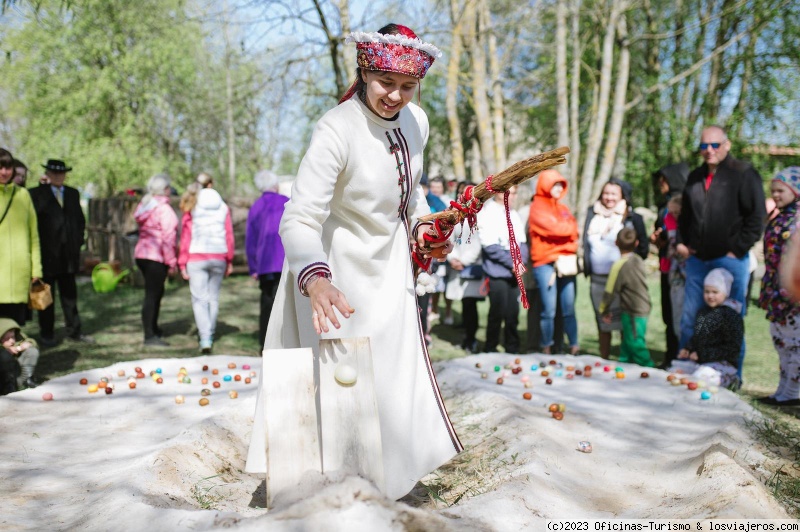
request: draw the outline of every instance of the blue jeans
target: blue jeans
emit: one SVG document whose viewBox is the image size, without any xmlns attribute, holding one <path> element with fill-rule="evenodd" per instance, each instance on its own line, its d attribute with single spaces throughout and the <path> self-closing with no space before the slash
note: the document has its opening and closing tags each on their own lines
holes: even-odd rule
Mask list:
<svg viewBox="0 0 800 532">
<path fill-rule="evenodd" d="M 683 310 L 680 322 L 680 348 L 684 348 L 693 335 L 696 313 L 705 305 L 703 294 L 705 277 L 714 268 L 724 268 L 732 274 L 734 279 L 729 297 L 741 303 L 743 317 L 746 312 L 746 294 L 749 277 L 749 258 L 746 254 L 743 258 L 732 258 L 725 256 L 715 259 L 704 261 L 692 256 L 686 260 L 686 278 Z M 745 342 L 743 338 L 739 359 L 738 373 L 740 378 L 745 354 Z"/>
<path fill-rule="evenodd" d="M 578 346 L 577 322 L 574 309 L 576 289 L 575 276 L 561 277 L 556 277 L 554 267 L 552 263 L 532 268 L 537 283 L 542 303 L 542 311 L 540 316 L 541 338 L 541 347 L 549 347 L 553 345 L 554 321 L 556 315 L 557 299 L 560 303 L 564 321 L 564 329 L 567 335 L 570 347 Z"/>
</svg>

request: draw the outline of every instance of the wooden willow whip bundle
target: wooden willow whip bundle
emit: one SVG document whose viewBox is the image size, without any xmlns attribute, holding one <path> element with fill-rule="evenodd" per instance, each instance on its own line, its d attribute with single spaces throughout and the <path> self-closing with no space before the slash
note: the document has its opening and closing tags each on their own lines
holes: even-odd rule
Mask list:
<svg viewBox="0 0 800 532">
<path fill-rule="evenodd" d="M 515 164 L 493 176 L 488 187 L 486 181 L 476 186 L 473 191 L 473 196 L 483 203 L 498 192 L 503 192 L 530 179 L 542 171 L 566 163 L 566 155 L 571 150 L 567 147 L 561 147 L 526 159 Z M 421 217 L 420 222 L 439 220 L 446 224 L 453 226 L 462 222 L 465 216 L 462 211 L 451 208 L 450 209 Z"/>
</svg>

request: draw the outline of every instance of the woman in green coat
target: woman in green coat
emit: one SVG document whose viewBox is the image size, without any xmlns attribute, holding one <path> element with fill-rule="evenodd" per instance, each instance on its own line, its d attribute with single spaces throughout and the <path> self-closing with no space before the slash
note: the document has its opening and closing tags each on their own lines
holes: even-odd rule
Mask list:
<svg viewBox="0 0 800 532">
<path fill-rule="evenodd" d="M 14 166 L 13 157 L 7 150 L 0 148 L 0 221 L 0 277 L 0 317 L 10 318 L 22 325 L 25 323 L 26 314 L 25 310 L 29 299 L 29 289 L 32 280 L 42 277 L 41 256 L 36 213 L 28 191 L 13 183 Z"/>
</svg>

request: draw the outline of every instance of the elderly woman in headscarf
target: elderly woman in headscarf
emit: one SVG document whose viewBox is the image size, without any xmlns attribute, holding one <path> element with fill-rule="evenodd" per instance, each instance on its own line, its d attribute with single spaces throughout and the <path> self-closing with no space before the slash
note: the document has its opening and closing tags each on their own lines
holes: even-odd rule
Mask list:
<svg viewBox="0 0 800 532">
<path fill-rule="evenodd" d="M 285 254 L 278 230 L 285 205 L 289 198 L 279 193 L 279 177 L 269 170 L 261 170 L 254 177 L 255 186 L 263 193 L 252 206 L 248 215 L 246 231 L 246 252 L 250 275 L 258 280 L 261 292 L 259 338 L 263 345 L 272 308 L 280 280 Z"/>
<path fill-rule="evenodd" d="M 176 242 L 178 219 L 169 199 L 171 189 L 169 176 L 165 174 L 157 174 L 150 178 L 147 185 L 148 193 L 144 196 L 134 212 L 134 217 L 139 227 L 139 236 L 134 253 L 137 266 L 144 276 L 145 282 L 145 296 L 141 313 L 144 332 L 144 342 L 146 346 L 161 347 L 169 345 L 162 338 L 163 333 L 158 324 L 161 300 L 164 293 L 164 284 L 168 274 L 177 270 Z"/>
</svg>

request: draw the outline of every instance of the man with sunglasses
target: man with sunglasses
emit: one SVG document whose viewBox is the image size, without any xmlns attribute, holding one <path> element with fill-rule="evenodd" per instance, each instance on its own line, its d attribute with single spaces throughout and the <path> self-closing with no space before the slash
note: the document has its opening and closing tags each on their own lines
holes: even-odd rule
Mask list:
<svg viewBox="0 0 800 532">
<path fill-rule="evenodd" d="M 741 314 L 746 312 L 746 293 L 749 275 L 749 249 L 760 239 L 766 214 L 762 178 L 749 162 L 737 160 L 730 153 L 731 143 L 721 126 L 712 125 L 703 129 L 698 149 L 705 162 L 690 173 L 682 196 L 682 208 L 679 220 L 679 238 L 681 242 L 677 247 L 677 254 L 687 258 L 684 307 L 680 325 L 680 348 L 684 347 L 692 336 L 696 314 L 703 306 L 703 283 L 706 275 L 714 268 L 725 268 L 735 277 L 729 297 L 741 304 Z M 741 375 L 745 346 L 743 341 L 738 368 Z"/>
</svg>

